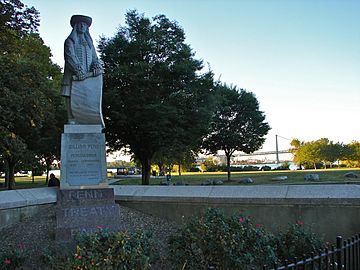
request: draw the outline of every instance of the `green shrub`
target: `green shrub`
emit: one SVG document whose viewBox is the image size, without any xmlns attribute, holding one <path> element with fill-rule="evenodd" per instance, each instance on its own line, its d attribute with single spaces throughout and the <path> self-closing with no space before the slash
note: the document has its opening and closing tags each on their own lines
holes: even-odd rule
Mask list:
<svg viewBox="0 0 360 270">
<path fill-rule="evenodd" d="M 254 266 L 258 266 L 275 261 L 276 259 L 273 246 L 274 240 L 272 235 L 265 232 L 261 224 L 254 224 L 247 218 L 240 215 L 226 216 L 218 209 L 208 209 L 202 217 L 195 218 L 178 230 L 177 234 L 171 237 L 169 243 L 169 260 L 175 267 L 175 269 L 207 269 L 213 267 L 216 269 L 250 269 Z"/>
<path fill-rule="evenodd" d="M 279 233 L 276 238 L 276 248 L 278 259 L 282 261 L 286 259 L 289 260 L 293 260 L 294 257 L 301 258 L 305 255 L 306 257 L 310 256 L 311 252 L 324 249 L 325 245 L 321 238 L 315 234 L 309 226 L 305 226 L 304 221 L 298 221 L 294 224 L 290 224 L 288 229 Z"/>
<path fill-rule="evenodd" d="M 107 232 L 104 230 L 99 230 L 97 233 L 82 235 L 77 239 L 76 251 L 66 258 L 67 257 L 54 257 L 48 256 L 46 259 L 49 266 L 53 269 L 91 269 L 95 270 L 120 269 L 131 269 L 138 270 L 149 269 L 151 261 L 154 259 L 151 241 L 149 235 L 141 233 L 137 233 L 130 235 L 125 232 L 111 233 Z"/>
<path fill-rule="evenodd" d="M 0 270 L 11 270 L 19 268 L 24 264 L 25 258 L 25 254 L 23 249 L 20 245 L 18 248 L 10 247 L 2 248 L 1 246 L 0 255 Z"/>
</svg>

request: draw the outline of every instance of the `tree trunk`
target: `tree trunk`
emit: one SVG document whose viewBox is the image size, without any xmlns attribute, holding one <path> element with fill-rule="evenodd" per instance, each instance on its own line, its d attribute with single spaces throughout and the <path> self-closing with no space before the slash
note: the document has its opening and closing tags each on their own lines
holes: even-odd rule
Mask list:
<svg viewBox="0 0 360 270">
<path fill-rule="evenodd" d="M 5 180 L 4 187 L 8 187 L 9 179 L 9 168 L 7 160 L 5 158 L 4 162 L 5 168 Z"/>
<path fill-rule="evenodd" d="M 230 168 L 230 164 L 231 154 L 227 154 L 226 152 L 227 166 L 227 181 L 230 181 L 231 172 Z"/>
<path fill-rule="evenodd" d="M 8 190 L 13 190 L 15 185 L 15 179 L 14 172 L 15 166 L 15 162 L 7 160 L 8 164 Z"/>
<path fill-rule="evenodd" d="M 163 173 L 163 163 L 158 163 L 157 165 L 159 169 L 159 177 L 162 171 Z"/>
<path fill-rule="evenodd" d="M 179 161 L 178 168 L 178 175 L 181 176 L 181 164 Z"/>
<path fill-rule="evenodd" d="M 149 185 L 150 177 L 151 160 L 148 158 L 143 158 L 141 159 L 142 169 L 142 185 Z"/>
<path fill-rule="evenodd" d="M 35 168 L 32 168 L 32 184 L 34 184 L 35 176 L 34 177 Z"/>
<path fill-rule="evenodd" d="M 317 169 L 316 164 L 314 161 L 314 169 L 316 170 Z"/>
</svg>

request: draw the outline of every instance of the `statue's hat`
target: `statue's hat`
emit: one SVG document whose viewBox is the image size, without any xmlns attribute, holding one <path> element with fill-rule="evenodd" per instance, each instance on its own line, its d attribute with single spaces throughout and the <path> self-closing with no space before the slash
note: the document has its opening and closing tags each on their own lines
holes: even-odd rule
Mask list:
<svg viewBox="0 0 360 270">
<path fill-rule="evenodd" d="M 92 18 L 88 16 L 82 15 L 73 15 L 71 18 L 70 23 L 73 28 L 75 24 L 81 22 L 85 22 L 89 28 L 92 22 Z"/>
</svg>

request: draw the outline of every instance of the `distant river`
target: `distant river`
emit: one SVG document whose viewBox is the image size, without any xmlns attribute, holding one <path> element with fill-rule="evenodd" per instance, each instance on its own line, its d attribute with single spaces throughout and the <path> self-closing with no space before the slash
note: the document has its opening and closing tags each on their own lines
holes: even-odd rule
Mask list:
<svg viewBox="0 0 360 270">
<path fill-rule="evenodd" d="M 251 166 L 258 167 L 260 168 L 264 166 L 268 166 L 272 169 L 278 168 L 279 167 L 285 163 L 256 163 L 254 164 L 243 164 L 231 165 L 231 167 L 240 167 Z M 296 170 L 298 168 L 296 164 L 293 162 L 287 162 L 291 165 L 289 166 L 290 170 Z"/>
</svg>

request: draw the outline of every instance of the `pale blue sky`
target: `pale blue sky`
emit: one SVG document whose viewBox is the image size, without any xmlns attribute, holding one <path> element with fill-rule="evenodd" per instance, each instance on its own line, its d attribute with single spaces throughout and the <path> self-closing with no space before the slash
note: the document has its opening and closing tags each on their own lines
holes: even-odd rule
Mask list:
<svg viewBox="0 0 360 270">
<path fill-rule="evenodd" d="M 264 150 L 275 150 L 275 133 L 287 138 L 296 138 L 307 141 L 326 137 L 334 141 L 348 143 L 352 140 L 360 140 L 360 127 L 358 119 L 360 114 L 360 1 L 356 0 L 323 1 L 311 0 L 288 1 L 258 0 L 249 1 L 233 0 L 142 0 L 97 1 L 87 0 L 63 0 L 59 1 L 39 0 L 23 0 L 26 5 L 33 6 L 40 11 L 41 19 L 40 34 L 53 53 L 53 61 L 63 67 L 63 42 L 72 29 L 68 23 L 72 14 L 82 14 L 91 16 L 94 22 L 89 31 L 95 41 L 102 34 L 111 38 L 119 25 L 124 25 L 124 13 L 130 9 L 136 9 L 149 18 L 162 13 L 172 20 L 176 20 L 184 29 L 187 37 L 186 41 L 196 53 L 196 57 L 209 63 L 217 78 L 224 82 L 246 89 L 255 93 L 272 129 L 264 146 Z M 289 148 L 288 141 L 279 139 L 279 149 Z"/>
</svg>

